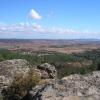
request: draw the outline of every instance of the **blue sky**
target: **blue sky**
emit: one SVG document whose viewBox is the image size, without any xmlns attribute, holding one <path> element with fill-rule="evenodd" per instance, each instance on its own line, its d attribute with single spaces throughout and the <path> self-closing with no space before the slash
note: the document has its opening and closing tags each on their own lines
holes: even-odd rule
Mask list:
<svg viewBox="0 0 100 100">
<path fill-rule="evenodd" d="M 48 39 L 67 39 L 92 38 L 96 38 L 100 39 L 100 0 L 0 0 L 0 38 L 28 38 Z"/>
</svg>

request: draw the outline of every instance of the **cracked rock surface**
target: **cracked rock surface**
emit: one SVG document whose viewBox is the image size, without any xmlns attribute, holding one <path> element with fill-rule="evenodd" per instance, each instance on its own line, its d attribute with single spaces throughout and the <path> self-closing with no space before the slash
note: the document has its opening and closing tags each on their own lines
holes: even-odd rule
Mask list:
<svg viewBox="0 0 100 100">
<path fill-rule="evenodd" d="M 30 91 L 29 94 L 30 100 L 100 100 L 100 71 L 95 71 L 91 73 L 83 76 L 82 75 L 74 74 L 76 75 L 71 75 L 60 80 L 56 80 L 50 81 L 50 83 L 38 86 L 37 86 Z"/>
<path fill-rule="evenodd" d="M 0 93 L 4 87 L 5 88 L 10 85 L 13 80 L 14 77 L 20 74 L 22 74 L 22 76 L 26 75 L 28 73 L 29 69 L 29 67 L 27 61 L 22 59 L 14 59 L 12 60 L 8 60 L 0 62 Z"/>
</svg>

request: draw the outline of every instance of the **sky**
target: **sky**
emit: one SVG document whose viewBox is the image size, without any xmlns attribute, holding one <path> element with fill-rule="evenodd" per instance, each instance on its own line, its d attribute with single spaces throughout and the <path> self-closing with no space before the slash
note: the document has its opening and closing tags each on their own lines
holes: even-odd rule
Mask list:
<svg viewBox="0 0 100 100">
<path fill-rule="evenodd" d="M 100 39 L 100 0 L 0 0 L 0 38 L 7 38 L 26 39 Z"/>
</svg>

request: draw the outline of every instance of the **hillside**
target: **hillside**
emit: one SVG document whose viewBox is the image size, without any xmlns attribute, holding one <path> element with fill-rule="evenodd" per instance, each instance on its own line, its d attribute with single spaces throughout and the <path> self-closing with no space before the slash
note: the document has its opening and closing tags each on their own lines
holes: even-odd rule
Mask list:
<svg viewBox="0 0 100 100">
<path fill-rule="evenodd" d="M 87 99 L 94 100 L 99 100 L 100 96 L 100 92 L 99 88 L 100 82 L 100 76 L 99 78 L 100 72 L 99 73 L 100 68 L 100 49 L 93 50 L 82 53 L 65 54 L 61 53 L 51 53 L 48 55 L 42 52 L 40 56 L 38 53 L 34 54 L 23 54 L 18 51 L 19 52 L 12 51 L 5 49 L 0 49 L 0 71 L 1 69 L 0 76 L 0 82 L 1 100 L 57 100 L 74 100 L 73 97 L 77 100 L 89 100 Z"/>
<path fill-rule="evenodd" d="M 1 67 L 3 72 L 0 72 L 0 81 L 1 86 L 0 88 L 2 97 L 3 95 L 3 100 L 99 100 L 100 96 L 100 71 L 94 71 L 90 73 L 84 75 L 76 74 L 68 76 L 66 76 L 61 79 L 57 79 L 55 66 L 53 66 L 47 63 L 45 63 L 33 68 L 32 66 L 26 65 L 28 64 L 27 61 L 20 59 L 9 60 L 1 62 L 0 61 L 0 65 Z M 31 69 L 31 71 L 32 73 L 28 75 L 29 69 Z M 35 72 L 32 71 L 33 69 Z"/>
</svg>

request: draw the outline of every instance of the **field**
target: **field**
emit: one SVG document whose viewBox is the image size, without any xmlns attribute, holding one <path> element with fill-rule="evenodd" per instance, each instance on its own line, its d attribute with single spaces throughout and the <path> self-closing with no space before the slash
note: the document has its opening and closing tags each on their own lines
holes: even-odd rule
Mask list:
<svg viewBox="0 0 100 100">
<path fill-rule="evenodd" d="M 58 77 L 61 78 L 67 75 L 79 73 L 79 74 L 83 74 L 88 73 L 94 70 L 100 70 L 100 41 L 94 40 L 0 40 L 0 61 L 2 61 L 12 59 L 26 59 L 29 63 L 30 65 L 35 66 L 36 66 L 43 63 L 49 63 L 55 66 L 58 72 Z"/>
<path fill-rule="evenodd" d="M 50 52 L 48 53 L 56 52 L 65 53 L 67 54 L 78 53 L 86 51 L 91 51 L 91 50 L 100 48 L 100 41 L 98 40 L 44 40 L 46 39 L 42 40 L 37 40 L 39 39 L 32 40 L 28 40 L 14 39 L 8 40 L 10 39 L 1 39 L 0 42 L 0 48 L 3 48 L 14 51 L 21 51 L 25 53 L 29 53 L 44 52 Z"/>
</svg>

